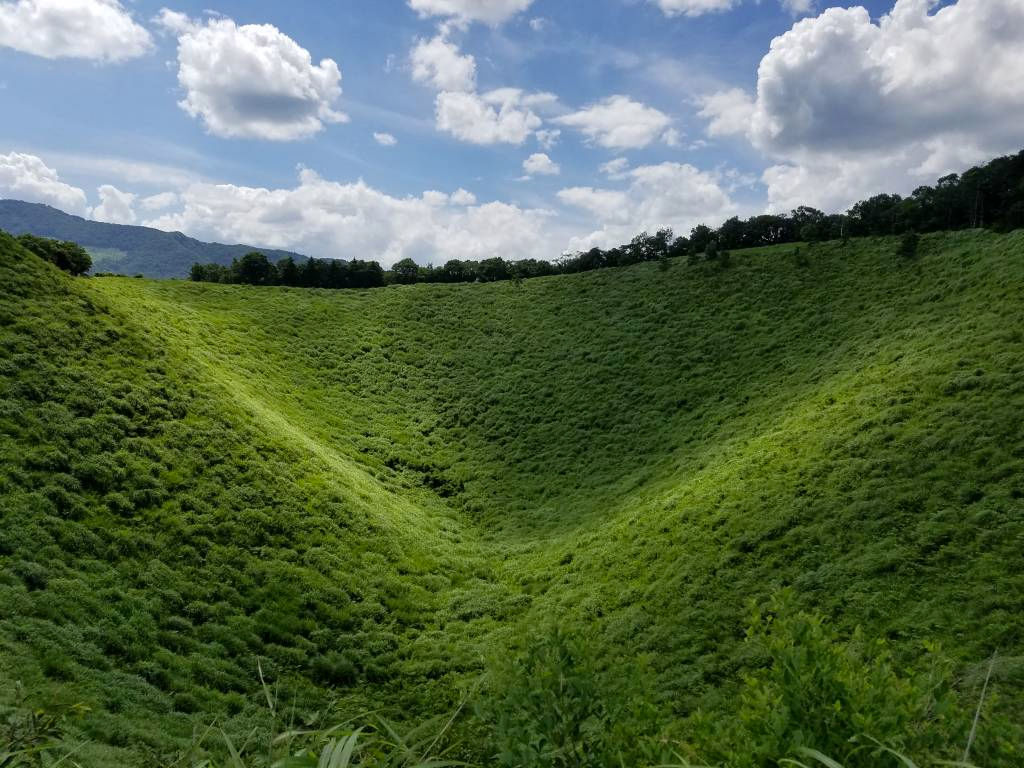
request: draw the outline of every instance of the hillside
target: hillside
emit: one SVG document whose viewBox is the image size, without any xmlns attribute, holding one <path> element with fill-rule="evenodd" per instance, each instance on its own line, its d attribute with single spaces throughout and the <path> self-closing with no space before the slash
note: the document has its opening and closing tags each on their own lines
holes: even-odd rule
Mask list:
<svg viewBox="0 0 1024 768">
<path fill-rule="evenodd" d="M 228 245 L 201 242 L 177 232 L 171 233 L 145 227 L 102 223 L 67 214 L 50 206 L 13 200 L 0 200 L 0 229 L 16 235 L 29 233 L 44 237 L 75 242 L 87 248 L 92 256 L 95 272 L 110 272 L 127 275 L 141 274 L 153 278 L 185 278 L 193 263 L 213 263 L 228 266 L 232 260 L 258 249 L 247 245 Z M 289 256 L 298 259 L 306 258 L 287 251 L 258 248 L 273 261 Z"/>
<path fill-rule="evenodd" d="M 765 602 L 782 586 L 848 636 L 856 627 L 891 642 L 900 663 L 915 664 L 926 644 L 941 643 L 954 662 L 959 695 L 973 702 L 993 651 L 999 712 L 1024 714 L 1024 235 L 969 232 L 925 236 L 916 260 L 896 256 L 897 241 L 884 238 L 735 252 L 729 266 L 673 262 L 490 285 L 414 285 L 367 291 L 325 291 L 99 278 L 73 281 L 0 238 L 0 485 L 4 535 L 0 545 L 0 655 L 9 674 L 0 678 L 0 704 L 12 701 L 17 678 L 45 704 L 85 702 L 93 709 L 78 727 L 90 743 L 76 758 L 88 765 L 147 765 L 190 742 L 194 729 L 214 720 L 236 735 L 266 727 L 256 662 L 303 712 L 323 706 L 331 689 L 344 716 L 379 707 L 410 722 L 453 709 L 481 671 L 529 630 L 553 623 L 594 642 L 601 657 L 616 665 L 643 656 L 654 675 L 650 695 L 681 732 L 697 710 L 733 718 L 741 676 L 764 663 L 743 639 L 752 601 Z M 996 735 L 982 726 L 979 743 L 994 765 L 1016 765 Z"/>
</svg>

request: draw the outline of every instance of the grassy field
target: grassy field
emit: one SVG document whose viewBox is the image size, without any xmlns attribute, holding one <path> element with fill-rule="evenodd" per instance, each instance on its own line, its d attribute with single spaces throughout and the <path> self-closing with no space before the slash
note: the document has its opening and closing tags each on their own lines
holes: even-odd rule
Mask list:
<svg viewBox="0 0 1024 768">
<path fill-rule="evenodd" d="M 914 260 L 898 257 L 896 240 L 879 239 L 735 252 L 728 266 L 674 262 L 491 285 L 420 285 L 361 292 L 244 287 L 110 278 L 71 280 L 2 240 L 0 251 L 0 489 L 3 535 L 0 545 L 0 701 L 10 703 L 19 679 L 41 706 L 84 703 L 92 710 L 77 726 L 83 765 L 151 765 L 189 744 L 196 728 L 215 719 L 232 734 L 269 728 L 256 661 L 298 713 L 330 707 L 340 717 L 379 707 L 409 723 L 456 708 L 480 675 L 533 630 L 554 624 L 591 643 L 599 667 L 639 664 L 649 671 L 648 696 L 681 740 L 700 711 L 733 718 L 743 677 L 766 663 L 745 638 L 751 610 L 787 586 L 797 607 L 816 610 L 844 638 L 856 628 L 890 643 L 896 665 L 914 666 L 935 642 L 951 657 L 960 698 L 974 701 L 995 651 L 993 716 L 1024 714 L 1024 232 L 926 235 Z M 983 727 L 979 746 L 1012 766 L 1022 755 Z"/>
</svg>

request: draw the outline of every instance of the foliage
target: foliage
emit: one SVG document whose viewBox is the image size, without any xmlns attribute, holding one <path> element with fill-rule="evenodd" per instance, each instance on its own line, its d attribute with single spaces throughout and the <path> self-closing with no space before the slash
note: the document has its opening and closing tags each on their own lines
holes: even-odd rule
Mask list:
<svg viewBox="0 0 1024 768">
<path fill-rule="evenodd" d="M 298 265 L 291 256 L 287 257 L 276 264 L 270 263 L 266 256 L 259 252 L 251 252 L 239 259 L 234 259 L 230 266 L 225 267 L 215 263 L 205 264 L 193 264 L 190 271 L 190 280 L 197 282 L 269 286 L 274 285 L 293 287 L 338 289 L 343 288 L 366 288 L 379 287 L 384 284 L 384 273 L 380 265 L 375 262 L 306 259 Z"/>
<path fill-rule="evenodd" d="M 834 758 L 846 768 L 878 768 L 903 764 L 890 750 L 935 760 L 958 757 L 955 746 L 964 742 L 970 717 L 950 687 L 952 676 L 949 665 L 933 647 L 924 661 L 923 673 L 901 674 L 885 641 L 868 641 L 859 628 L 847 643 L 818 615 L 792 609 L 792 596 L 783 593 L 766 609 L 758 611 L 746 636 L 768 657 L 767 667 L 746 677 L 740 701 L 739 719 L 711 723 L 708 754 L 735 768 L 770 768 L 782 757 L 795 758 L 808 749 Z"/>
<path fill-rule="evenodd" d="M 498 764 L 511 767 L 552 768 L 592 767 L 651 764 L 657 762 L 656 738 L 659 727 L 659 708 L 650 695 L 651 678 L 641 662 L 619 659 L 608 669 L 600 669 L 594 647 L 581 636 L 570 636 L 558 627 L 530 637 L 522 650 L 497 660 L 477 714 L 492 726 Z"/>
<path fill-rule="evenodd" d="M 69 736 L 67 726 L 70 719 L 83 717 L 88 709 L 80 705 L 67 706 L 55 711 L 30 707 L 27 701 L 27 694 L 21 684 L 17 683 L 15 687 L 15 700 L 11 706 L 0 708 L 0 768 L 29 768 L 65 765 L 71 768 L 78 765 L 72 758 L 75 750 L 69 750 L 65 743 Z"/>
<path fill-rule="evenodd" d="M 83 275 L 91 269 L 92 265 L 91 258 L 84 248 L 73 242 L 52 240 L 31 235 L 23 235 L 18 238 L 19 244 L 44 260 L 73 275 L 78 276 Z"/>
<path fill-rule="evenodd" d="M 909 259 L 917 258 L 920 240 L 920 236 L 915 232 L 911 231 L 906 233 L 900 238 L 899 245 L 899 255 L 904 258 Z"/>
<path fill-rule="evenodd" d="M 336 700 L 331 722 L 350 722 L 371 708 L 405 728 L 455 708 L 492 657 L 519 652 L 516 638 L 552 623 L 592 644 L 593 669 L 605 676 L 622 657 L 648 660 L 652 696 L 672 738 L 686 742 L 689 715 L 699 709 L 724 722 L 737 716 L 744 679 L 767 659 L 745 636 L 746 602 L 792 585 L 796 607 L 826 614 L 840 636 L 884 637 L 900 670 L 920 669 L 924 640 L 941 642 L 955 662 L 959 697 L 973 708 L 993 649 L 1000 652 L 973 755 L 988 768 L 1020 765 L 1020 731 L 995 726 L 1024 712 L 1024 546 L 1024 338 L 1021 333 L 1024 234 L 970 232 L 925 236 L 912 264 L 897 258 L 897 237 L 816 243 L 805 266 L 794 264 L 791 245 L 733 252 L 728 271 L 674 257 L 670 280 L 652 263 L 509 283 L 397 286 L 375 291 L 325 291 L 109 278 L 74 281 L 0 235 L 0 703 L 12 700 L 7 679 L 23 679 L 43 703 L 81 702 L 92 709 L 74 734 L 89 743 L 73 758 L 86 766 L 153 765 L 147 755 L 174 755 L 214 720 L 240 748 L 250 739 L 266 748 L 276 730 L 260 701 L 257 662 L 298 724 Z M 497 753 L 481 723 L 462 715 L 451 726 L 452 759 L 478 763 Z M 207 743 L 212 760 L 226 757 L 219 738 Z"/>
</svg>

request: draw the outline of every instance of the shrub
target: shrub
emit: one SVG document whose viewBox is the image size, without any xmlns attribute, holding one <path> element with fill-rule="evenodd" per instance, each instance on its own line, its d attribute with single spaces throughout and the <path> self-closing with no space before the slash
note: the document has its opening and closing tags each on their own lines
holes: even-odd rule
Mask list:
<svg viewBox="0 0 1024 768">
<path fill-rule="evenodd" d="M 951 744 L 960 743 L 970 716 L 960 709 L 951 684 L 951 667 L 930 647 L 925 670 L 915 674 L 898 673 L 885 641 L 867 641 L 859 629 L 847 643 L 819 616 L 792 609 L 792 596 L 784 592 L 766 610 L 757 612 L 746 636 L 767 657 L 768 665 L 744 680 L 738 720 L 720 720 L 713 725 L 697 717 L 704 744 L 703 755 L 737 768 L 770 768 L 783 758 L 796 758 L 810 749 L 828 756 L 847 768 L 882 768 L 904 764 L 887 747 L 919 759 L 926 757 L 953 759 Z"/>
<path fill-rule="evenodd" d="M 659 721 L 657 705 L 649 698 L 648 673 L 640 663 L 621 663 L 605 671 L 599 668 L 593 649 L 582 637 L 571 636 L 559 628 L 529 639 L 524 650 L 494 665 L 489 696 L 476 711 L 491 726 L 500 765 L 557 768 L 573 766 L 613 766 L 657 763 L 655 739 Z"/>
<path fill-rule="evenodd" d="M 900 256 L 907 259 L 914 259 L 918 254 L 920 236 L 915 232 L 911 231 L 906 233 L 901 237 L 898 251 Z"/>
</svg>

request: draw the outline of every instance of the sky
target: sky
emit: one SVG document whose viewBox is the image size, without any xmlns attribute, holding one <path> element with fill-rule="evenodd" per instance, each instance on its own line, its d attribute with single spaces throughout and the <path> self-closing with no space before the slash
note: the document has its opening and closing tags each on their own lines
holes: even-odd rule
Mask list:
<svg viewBox="0 0 1024 768">
<path fill-rule="evenodd" d="M 42 202 L 95 220 L 151 226 L 208 240 L 289 249 L 319 257 L 442 264 L 449 259 L 556 258 L 564 252 L 621 244 L 640 231 L 671 227 L 681 235 L 700 222 L 716 226 L 730 216 L 786 211 L 805 203 L 833 213 L 877 192 L 906 192 L 1024 145 L 1024 0 L 870 0 L 858 5 L 811 0 L 249 0 L 134 0 L 0 0 L 0 197 Z"/>
</svg>

